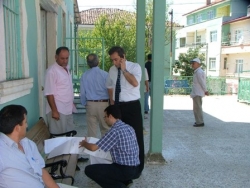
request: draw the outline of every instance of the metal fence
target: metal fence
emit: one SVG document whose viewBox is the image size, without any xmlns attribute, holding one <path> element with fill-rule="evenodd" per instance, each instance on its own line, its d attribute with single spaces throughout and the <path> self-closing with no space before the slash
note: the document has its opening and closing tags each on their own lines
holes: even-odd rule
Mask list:
<svg viewBox="0 0 250 188">
<path fill-rule="evenodd" d="M 212 77 L 208 76 L 206 80 L 207 90 L 209 91 L 210 95 L 223 95 L 228 94 L 237 93 L 238 87 L 238 78 L 218 77 Z M 165 93 L 165 94 L 174 95 L 188 95 L 190 94 L 193 82 L 193 77 L 191 76 L 173 76 L 171 77 L 165 77 L 164 81 Z M 185 84 L 185 88 L 184 86 L 183 88 L 181 84 L 174 84 L 179 82 L 180 81 L 185 81 L 188 85 Z M 172 85 L 167 84 L 172 82 Z"/>
<path fill-rule="evenodd" d="M 243 102 L 250 103 L 250 78 L 239 78 L 238 96 L 238 101 Z"/>
</svg>

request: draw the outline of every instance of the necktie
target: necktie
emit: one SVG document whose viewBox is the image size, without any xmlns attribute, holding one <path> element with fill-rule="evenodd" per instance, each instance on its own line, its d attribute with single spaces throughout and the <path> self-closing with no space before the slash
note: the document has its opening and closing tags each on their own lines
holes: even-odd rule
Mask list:
<svg viewBox="0 0 250 188">
<path fill-rule="evenodd" d="M 121 69 L 119 68 L 118 67 L 118 72 L 116 84 L 115 91 L 115 103 L 116 105 L 119 104 L 119 95 L 121 91 L 120 78 L 121 73 Z"/>
</svg>

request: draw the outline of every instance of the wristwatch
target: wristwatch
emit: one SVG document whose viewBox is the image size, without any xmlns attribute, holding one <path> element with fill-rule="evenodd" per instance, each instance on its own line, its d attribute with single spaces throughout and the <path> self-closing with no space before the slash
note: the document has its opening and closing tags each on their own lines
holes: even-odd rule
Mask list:
<svg viewBox="0 0 250 188">
<path fill-rule="evenodd" d="M 127 72 L 128 72 L 126 68 L 125 70 L 121 71 L 123 72 L 123 74 Z"/>
</svg>

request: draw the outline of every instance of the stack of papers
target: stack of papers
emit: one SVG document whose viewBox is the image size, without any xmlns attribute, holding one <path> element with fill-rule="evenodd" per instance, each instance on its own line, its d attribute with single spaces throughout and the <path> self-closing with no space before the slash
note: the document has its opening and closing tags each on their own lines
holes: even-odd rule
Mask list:
<svg viewBox="0 0 250 188">
<path fill-rule="evenodd" d="M 90 151 L 83 147 L 79 148 L 79 142 L 80 142 L 86 138 L 84 137 L 56 137 L 58 138 L 54 138 L 45 140 L 45 145 L 44 149 L 46 154 L 50 154 L 48 156 L 48 158 L 52 158 L 63 154 L 88 154 L 91 156 L 103 159 L 107 162 L 105 163 L 110 163 L 112 162 L 112 158 L 111 157 L 110 152 L 104 152 L 103 150 L 99 149 L 93 152 L 94 151 Z M 99 139 L 91 137 L 87 137 L 88 142 L 91 143 L 96 143 Z M 92 158 L 93 160 L 91 161 L 96 161 Z M 96 160 L 99 161 L 98 159 Z"/>
</svg>

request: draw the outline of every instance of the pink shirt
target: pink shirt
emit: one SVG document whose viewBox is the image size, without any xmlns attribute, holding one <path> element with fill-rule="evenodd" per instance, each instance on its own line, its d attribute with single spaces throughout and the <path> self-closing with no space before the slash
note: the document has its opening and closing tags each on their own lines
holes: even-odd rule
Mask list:
<svg viewBox="0 0 250 188">
<path fill-rule="evenodd" d="M 46 72 L 45 82 L 44 93 L 45 96 L 50 95 L 54 95 L 54 97 L 58 112 L 63 113 L 61 114 L 67 115 L 72 114 L 73 106 L 73 102 L 74 96 L 73 91 L 72 78 L 68 68 L 67 71 L 56 63 L 55 63 L 49 67 Z M 51 110 L 50 106 L 49 105 L 47 101 L 46 106 L 46 114 L 48 114 Z"/>
</svg>

